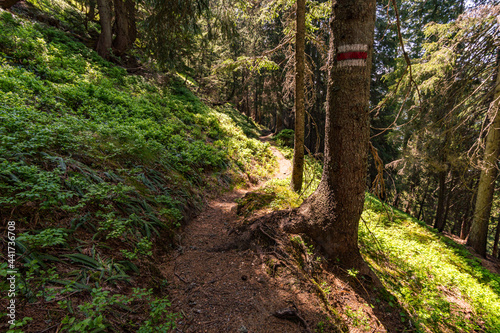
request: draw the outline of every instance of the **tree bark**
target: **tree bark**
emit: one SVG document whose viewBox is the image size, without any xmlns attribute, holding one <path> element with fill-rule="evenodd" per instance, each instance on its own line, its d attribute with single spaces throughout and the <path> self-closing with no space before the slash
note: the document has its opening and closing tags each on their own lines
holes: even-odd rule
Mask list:
<svg viewBox="0 0 500 333">
<path fill-rule="evenodd" d="M 305 123 L 305 91 L 304 87 L 305 65 L 305 0 L 297 0 L 296 5 L 296 24 L 295 57 L 295 118 L 294 141 L 294 152 L 292 165 L 291 186 L 295 192 L 300 192 L 303 180 L 304 158 L 304 145 Z"/>
<path fill-rule="evenodd" d="M 452 178 L 446 198 L 445 209 L 443 220 L 443 227 L 442 229 L 444 230 L 447 224 L 450 208 L 454 205 L 451 205 L 451 199 L 453 194 L 452 190 L 453 191 L 455 184 L 456 179 L 454 178 Z"/>
<path fill-rule="evenodd" d="M 110 0 L 97 0 L 97 2 L 99 13 L 99 19 L 101 27 L 101 31 L 96 48 L 97 53 L 102 57 L 106 59 L 109 59 L 111 55 L 110 51 L 112 46 L 112 28 L 111 23 L 112 19 L 111 2 Z"/>
<path fill-rule="evenodd" d="M 124 0 L 114 0 L 115 20 L 115 27 L 114 32 L 116 37 L 114 39 L 112 44 L 114 53 L 119 56 L 127 52 L 131 47 L 131 38 L 129 35 L 129 18 L 127 10 Z"/>
<path fill-rule="evenodd" d="M 500 151 L 500 114 L 499 110 L 500 90 L 500 75 L 497 75 L 495 89 L 494 98 L 489 111 L 490 117 L 494 117 L 486 137 L 485 150 L 481 167 L 481 171 L 477 194 L 473 220 L 466 245 L 473 247 L 476 252 L 485 258 L 486 251 L 488 227 L 493 197 L 494 187 L 498 172 L 497 165 L 498 158 Z M 500 64 L 496 72 L 500 72 Z"/>
<path fill-rule="evenodd" d="M 283 131 L 283 115 L 282 117 L 283 110 L 282 103 L 280 102 L 278 102 L 278 107 L 276 110 L 276 117 L 275 124 L 276 122 L 275 131 L 275 135 L 279 133 L 282 129 Z"/>
<path fill-rule="evenodd" d="M 86 14 L 85 25 L 85 27 L 88 31 L 88 23 L 94 21 L 96 15 L 95 11 L 96 7 L 96 0 L 89 0 L 88 5 L 88 11 Z"/>
<path fill-rule="evenodd" d="M 376 0 L 337 0 L 332 3 L 332 18 L 330 22 L 330 45 L 328 65 L 325 153 L 322 179 L 316 191 L 299 208 L 299 214 L 305 218 L 290 221 L 283 228 L 288 231 L 306 233 L 317 242 L 332 259 L 345 267 L 359 269 L 360 273 L 373 275 L 361 256 L 358 247 L 358 233 L 359 221 L 363 208 L 365 197 L 369 140 L 369 94 Z"/>
<path fill-rule="evenodd" d="M 468 209 L 465 214 L 462 221 L 460 233 L 460 238 L 464 240 L 468 237 L 470 229 L 470 209 Z"/>
<path fill-rule="evenodd" d="M 460 230 L 461 222 L 457 215 L 459 214 L 455 214 L 455 222 L 452 229 L 452 232 L 451 232 L 453 235 L 460 236 Z"/>
<path fill-rule="evenodd" d="M 137 15 L 136 2 L 133 0 L 125 0 L 125 6 L 128 18 L 128 31 L 130 47 L 134 47 L 133 46 L 137 37 L 137 26 L 136 19 Z"/>
<path fill-rule="evenodd" d="M 278 101 L 278 107 L 276 110 L 276 125 L 275 134 L 277 134 L 283 130 L 284 128 L 283 119 L 283 115 L 284 109 L 283 104 L 280 99 L 280 101 Z"/>
<path fill-rule="evenodd" d="M 422 215 L 423 210 L 425 202 L 427 198 L 429 186 L 428 182 L 427 184 L 424 193 L 424 194 L 420 203 L 419 209 L 417 217 L 417 220 L 420 220 L 420 218 Z"/>
<path fill-rule="evenodd" d="M 498 222 L 495 235 L 493 248 L 492 252 L 492 256 L 495 257 L 499 256 L 498 255 L 498 246 L 500 235 L 500 216 L 496 219 L 498 219 Z"/>
<path fill-rule="evenodd" d="M 435 217 L 434 228 L 441 232 L 444 230 L 445 223 L 444 218 L 445 203 L 446 193 L 446 181 L 447 171 L 444 170 L 439 172 L 439 183 L 438 200 L 436 213 Z"/>
</svg>

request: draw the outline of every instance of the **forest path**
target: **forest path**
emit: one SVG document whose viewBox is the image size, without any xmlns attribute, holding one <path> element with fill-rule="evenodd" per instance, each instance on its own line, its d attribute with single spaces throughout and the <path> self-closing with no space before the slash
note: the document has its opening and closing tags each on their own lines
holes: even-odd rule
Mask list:
<svg viewBox="0 0 500 333">
<path fill-rule="evenodd" d="M 172 311 L 181 313 L 183 317 L 178 323 L 178 332 L 308 332 L 303 323 L 276 318 L 273 314 L 277 311 L 296 306 L 303 318 L 318 322 L 323 317 L 318 303 L 310 297 L 310 293 L 298 289 L 292 281 L 283 284 L 283 279 L 272 278 L 266 272 L 269 268 L 259 255 L 249 250 L 244 251 L 229 249 L 227 245 L 234 242 L 236 235 L 230 231 L 241 223 L 243 218 L 236 214 L 237 200 L 249 192 L 257 190 L 265 184 L 261 184 L 247 189 L 239 189 L 226 193 L 220 197 L 210 201 L 198 217 L 190 222 L 181 233 L 180 246 L 171 255 L 160 268 L 170 283 L 168 287 L 172 305 Z M 276 178 L 283 179 L 289 176 L 291 171 L 291 163 L 273 146 L 272 150 L 278 160 L 280 170 L 275 174 Z M 268 136 L 260 139 L 269 142 Z"/>
</svg>

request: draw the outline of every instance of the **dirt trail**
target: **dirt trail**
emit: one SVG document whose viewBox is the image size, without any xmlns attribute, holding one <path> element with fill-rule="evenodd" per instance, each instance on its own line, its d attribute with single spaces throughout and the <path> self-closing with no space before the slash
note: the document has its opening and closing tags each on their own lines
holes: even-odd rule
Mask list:
<svg viewBox="0 0 500 333">
<path fill-rule="evenodd" d="M 210 202 L 200 215 L 186 226 L 181 235 L 180 246 L 160 268 L 170 283 L 168 287 L 172 303 L 172 311 L 183 313 L 183 318 L 178 324 L 178 332 L 307 332 L 306 325 L 298 321 L 279 319 L 272 314 L 277 311 L 296 306 L 301 316 L 306 320 L 318 321 L 325 316 L 318 312 L 321 307 L 316 300 L 311 300 L 310 293 L 301 291 L 292 280 L 288 283 L 270 277 L 266 272 L 268 266 L 256 253 L 249 251 L 227 250 L 227 245 L 234 241 L 235 235 L 229 232 L 240 223 L 242 218 L 236 215 L 236 200 L 250 191 L 256 190 L 259 186 L 232 191 Z M 271 147 L 279 162 L 279 171 L 275 176 L 282 179 L 290 175 L 291 165 L 276 148 Z"/>
</svg>

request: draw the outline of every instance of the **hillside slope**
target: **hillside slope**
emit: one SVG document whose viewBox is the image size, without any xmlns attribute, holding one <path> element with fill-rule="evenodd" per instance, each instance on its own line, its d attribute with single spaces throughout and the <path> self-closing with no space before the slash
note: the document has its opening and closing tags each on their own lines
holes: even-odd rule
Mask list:
<svg viewBox="0 0 500 333">
<path fill-rule="evenodd" d="M 254 123 L 229 106 L 213 109 L 204 104 L 181 83 L 172 78 L 167 85 L 151 75 L 128 75 L 125 70 L 102 60 L 96 53 L 59 30 L 0 11 L 0 215 L 2 235 L 7 235 L 8 222 L 14 225 L 18 257 L 15 261 L 16 273 L 17 324 L 26 332 L 49 330 L 84 332 L 99 329 L 148 332 L 154 326 L 169 325 L 166 293 L 161 288 L 163 281 L 156 267 L 155 257 L 172 248 L 174 234 L 183 221 L 195 215 L 206 202 L 206 197 L 226 189 L 265 178 L 274 170 L 276 161 L 268 145 L 257 140 L 260 130 Z M 1 256 L 5 259 L 8 252 L 6 237 L 2 237 Z M 3 278 L 8 274 L 7 260 L 1 260 L 0 272 Z M 0 286 L 3 296 L 9 288 L 8 280 L 2 278 Z M 7 298 L 2 297 L 0 311 L 5 314 Z M 8 323 L 2 319 L 2 331 Z"/>
<path fill-rule="evenodd" d="M 488 262 L 488 266 L 483 266 L 481 261 L 466 248 L 422 222 L 382 202 L 370 194 L 367 194 L 359 232 L 360 249 L 364 258 L 369 264 L 383 284 L 384 288 L 376 292 L 368 287 L 357 291 L 358 301 L 353 297 L 353 293 L 345 293 L 335 280 L 345 275 L 359 288 L 356 271 L 345 272 L 335 266 L 324 269 L 315 264 L 304 269 L 304 273 L 317 281 L 328 292 L 331 302 L 351 329 L 358 329 L 363 332 L 380 331 L 380 322 L 387 331 L 448 332 L 500 332 L 500 277 L 497 273 L 500 269 L 498 260 Z M 279 180 L 271 180 L 260 192 L 272 198 L 258 207 L 265 210 L 290 209 L 299 206 L 304 198 L 314 191 L 321 176 L 321 164 L 313 160 L 306 160 L 306 183 L 312 184 L 301 197 L 289 190 L 289 179 Z M 313 243 L 305 238 L 298 238 L 298 242 L 305 245 L 306 252 L 300 255 L 310 259 L 320 253 Z M 257 206 L 258 198 L 242 202 L 241 209 Z M 393 315 L 402 326 L 396 328 L 394 318 L 387 323 L 387 314 Z M 282 149 L 285 155 L 291 158 L 291 149 L 283 145 Z M 304 264 L 300 256 L 295 264 L 300 267 Z M 336 272 L 334 278 L 329 274 L 330 270 Z M 359 302 L 360 296 L 366 299 Z M 282 145 L 287 143 L 280 139 Z"/>
<path fill-rule="evenodd" d="M 228 105 L 216 108 L 205 105 L 180 80 L 147 73 L 129 76 L 125 70 L 101 59 L 97 54 L 62 31 L 0 11 L 0 231 L 1 237 L 0 290 L 1 332 L 9 329 L 7 303 L 16 299 L 16 324 L 10 332 L 168 332 L 176 328 L 184 332 L 256 331 L 325 332 L 500 332 L 500 277 L 489 271 L 464 247 L 437 233 L 431 228 L 367 195 L 359 236 L 361 251 L 384 285 L 376 290 L 354 270 L 344 270 L 326 259 L 306 236 L 284 234 L 273 225 L 260 229 L 252 244 L 239 243 L 239 230 L 252 225 L 254 218 L 272 210 L 294 208 L 316 189 L 321 171 L 321 163 L 306 159 L 305 191 L 300 196 L 290 190 L 287 167 L 262 187 L 242 188 L 270 178 L 277 166 L 273 150 L 283 165 L 284 159 L 270 144 L 259 141 L 260 127 Z M 9 232 L 15 235 L 16 256 L 10 256 Z M 9 296 L 10 275 L 15 275 L 15 297 Z M 291 136 L 288 130 L 275 138 L 284 144 Z M 291 158 L 291 150 L 281 147 L 285 157 Z M 17 268 L 17 273 L 11 274 L 10 262 Z M 192 223 L 182 228 L 189 219 Z"/>
</svg>

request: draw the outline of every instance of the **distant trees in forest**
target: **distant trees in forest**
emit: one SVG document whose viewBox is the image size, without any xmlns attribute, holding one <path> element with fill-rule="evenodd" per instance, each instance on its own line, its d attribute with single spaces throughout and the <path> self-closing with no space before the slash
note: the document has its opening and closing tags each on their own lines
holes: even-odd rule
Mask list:
<svg viewBox="0 0 500 333">
<path fill-rule="evenodd" d="M 386 192 L 380 194 L 386 201 L 443 232 L 452 233 L 464 239 L 480 254 L 498 253 L 500 198 L 496 190 L 499 148 L 498 115 L 499 25 L 497 19 L 499 8 L 493 1 L 411 0 L 380 0 L 375 3 L 374 41 L 368 110 L 370 142 L 378 156 L 368 156 L 368 180 L 361 185 L 368 189 L 375 179 L 384 179 Z M 328 146 L 330 125 L 326 121 L 328 112 L 336 112 L 327 97 L 343 88 L 337 83 L 328 81 L 328 59 L 337 55 L 330 47 L 339 47 L 332 39 L 337 31 L 330 31 L 333 6 L 331 1 L 279 0 L 254 1 L 200 0 L 179 1 L 80 0 L 67 3 L 67 9 L 78 5 L 87 15 L 70 14 L 62 25 L 68 32 L 93 45 L 100 55 L 133 71 L 138 68 L 162 71 L 169 77 L 179 76 L 194 84 L 190 87 L 204 96 L 207 102 L 216 105 L 231 103 L 240 111 L 277 134 L 284 129 L 296 129 L 294 170 L 291 185 L 298 192 L 302 183 L 300 162 L 303 154 L 332 157 L 333 148 L 340 148 L 341 138 L 336 139 L 338 147 Z M 382 176 L 374 162 L 379 157 L 386 166 Z M 9 8 L 18 1 L 2 0 L 0 6 Z"/>
</svg>

